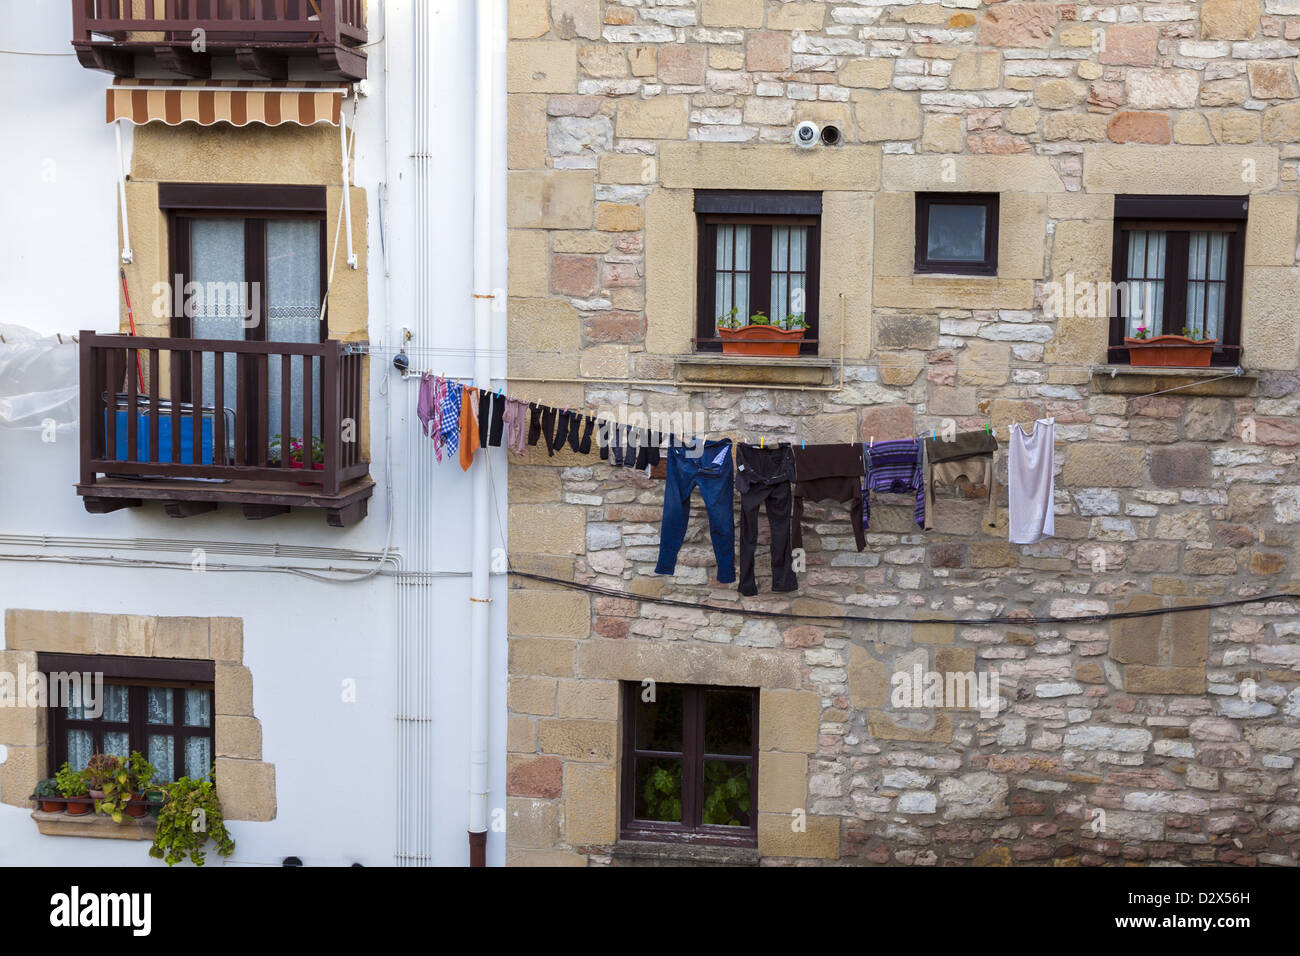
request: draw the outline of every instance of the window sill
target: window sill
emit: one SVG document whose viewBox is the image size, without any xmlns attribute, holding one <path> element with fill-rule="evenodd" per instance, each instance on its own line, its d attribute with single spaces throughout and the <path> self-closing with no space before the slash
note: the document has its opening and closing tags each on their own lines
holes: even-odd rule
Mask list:
<svg viewBox="0 0 1300 956">
<path fill-rule="evenodd" d="M 1178 387 L 1180 394 L 1187 396 L 1217 396 L 1240 397 L 1253 394 L 1258 378 L 1256 373 L 1245 370 L 1234 376 L 1235 368 L 1230 366 L 1214 366 L 1206 368 L 1146 368 L 1123 365 L 1095 366 L 1091 377 L 1092 387 L 1096 392 L 1106 394 L 1143 395 Z"/>
<path fill-rule="evenodd" d="M 680 356 L 677 360 L 677 379 L 683 387 L 707 387 L 715 383 L 752 383 L 759 386 L 777 384 L 823 386 L 834 384 L 837 361 L 819 356 L 780 357 L 723 355 L 714 353 Z"/>
<path fill-rule="evenodd" d="M 30 815 L 36 821 L 40 834 L 54 836 L 149 841 L 154 840 L 157 824 L 153 817 L 133 818 L 125 817 L 121 824 L 114 822 L 108 815 L 91 813 L 73 816 L 66 813 L 54 813 L 37 810 Z"/>
<path fill-rule="evenodd" d="M 634 840 L 620 840 L 610 852 L 611 866 L 652 867 L 689 865 L 727 867 L 754 867 L 759 865 L 759 854 L 755 847 L 722 846 Z"/>
</svg>

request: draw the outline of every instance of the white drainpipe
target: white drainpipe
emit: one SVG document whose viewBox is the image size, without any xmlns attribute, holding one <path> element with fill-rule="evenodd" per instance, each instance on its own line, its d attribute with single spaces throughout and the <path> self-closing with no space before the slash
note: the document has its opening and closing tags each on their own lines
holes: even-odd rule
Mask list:
<svg viewBox="0 0 1300 956">
<path fill-rule="evenodd" d="M 431 496 L 413 491 L 432 487 L 432 443 L 420 439 L 418 421 L 411 413 L 410 397 L 403 391 L 398 399 L 406 403 L 405 477 L 406 519 L 404 550 L 408 572 L 398 577 L 397 707 L 396 711 L 397 749 L 396 863 L 400 866 L 427 866 L 435 864 L 431 781 L 433 777 L 433 689 L 435 669 L 432 657 L 434 613 L 431 582 L 424 572 L 433 567 Z M 436 271 L 431 249 L 430 194 L 434 173 L 431 140 L 430 100 L 432 87 L 432 3 L 413 3 L 411 80 L 413 97 L 412 127 L 413 239 L 413 299 L 409 322 L 417 344 L 423 347 L 433 342 L 433 277 Z M 403 384 L 390 369 L 389 389 Z M 383 48 L 386 66 L 392 45 Z M 392 28 L 385 13 L 385 35 Z"/>
<path fill-rule="evenodd" d="M 492 258 L 494 229 L 492 193 L 495 185 L 496 86 L 498 73 L 497 0 L 477 0 L 474 205 L 473 218 L 475 383 L 479 388 L 492 390 L 490 352 L 492 345 Z M 490 486 L 487 460 L 481 460 L 473 470 L 472 554 L 471 600 L 470 749 L 468 821 L 470 866 L 485 866 L 488 823 L 490 691 L 489 670 L 490 597 Z"/>
</svg>

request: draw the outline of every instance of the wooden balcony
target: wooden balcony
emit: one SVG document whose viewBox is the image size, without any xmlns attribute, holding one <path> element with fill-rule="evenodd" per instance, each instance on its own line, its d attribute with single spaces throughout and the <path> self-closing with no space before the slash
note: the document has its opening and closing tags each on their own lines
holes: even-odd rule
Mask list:
<svg viewBox="0 0 1300 956">
<path fill-rule="evenodd" d="M 365 358 L 358 344 L 330 341 L 315 344 L 105 335 L 83 330 L 80 341 L 81 444 L 79 493 L 88 512 L 105 513 L 158 500 L 170 516 L 185 517 L 214 510 L 223 503 L 240 505 L 246 518 L 261 519 L 303 508 L 324 509 L 329 524 L 340 528 L 364 519 L 374 486 L 361 450 Z"/>
<path fill-rule="evenodd" d="M 83 66 L 123 77 L 134 77 L 136 56 L 154 57 L 165 70 L 190 78 L 210 79 L 212 56 L 234 56 L 242 69 L 270 80 L 287 81 L 289 58 L 313 57 L 327 74 L 354 81 L 366 78 L 365 0 L 73 0 L 73 45 Z"/>
</svg>

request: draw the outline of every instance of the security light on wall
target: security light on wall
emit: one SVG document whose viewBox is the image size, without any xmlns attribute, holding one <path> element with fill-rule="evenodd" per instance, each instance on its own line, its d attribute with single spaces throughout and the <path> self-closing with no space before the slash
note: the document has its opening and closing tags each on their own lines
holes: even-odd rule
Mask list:
<svg viewBox="0 0 1300 956">
<path fill-rule="evenodd" d="M 820 140 L 820 129 L 816 123 L 805 120 L 796 125 L 793 134 L 793 142 L 798 146 L 804 148 L 810 148 L 817 145 Z"/>
</svg>

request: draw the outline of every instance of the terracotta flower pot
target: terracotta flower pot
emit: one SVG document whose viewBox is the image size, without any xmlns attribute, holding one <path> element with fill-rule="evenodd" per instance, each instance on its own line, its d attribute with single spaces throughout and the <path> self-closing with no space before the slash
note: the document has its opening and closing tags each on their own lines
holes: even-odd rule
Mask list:
<svg viewBox="0 0 1300 956">
<path fill-rule="evenodd" d="M 82 815 L 90 813 L 92 809 L 91 797 L 69 797 L 67 800 L 67 813 L 70 815 Z"/>
<path fill-rule="evenodd" d="M 40 807 L 43 812 L 52 813 L 58 813 L 63 811 L 65 807 L 65 801 L 61 798 L 40 798 Z"/>
<path fill-rule="evenodd" d="M 291 469 L 298 469 L 300 470 L 304 468 L 304 464 L 301 462 L 290 461 Z M 312 464 L 312 470 L 324 470 L 324 464 L 318 462 Z M 317 484 L 313 482 L 297 482 L 297 484 L 304 486 L 312 487 Z"/>
<path fill-rule="evenodd" d="M 806 329 L 783 330 L 774 326 L 754 325 L 747 325 L 736 329 L 719 328 L 718 333 L 722 341 L 723 354 L 762 356 L 797 356 Z"/>
<path fill-rule="evenodd" d="M 1137 367 L 1209 367 L 1217 339 L 1199 340 L 1179 335 L 1159 335 L 1148 339 L 1142 339 L 1126 337 L 1124 341 L 1129 350 L 1130 364 Z"/>
<path fill-rule="evenodd" d="M 136 818 L 143 817 L 149 812 L 149 808 L 142 794 L 138 793 L 132 793 L 122 808 L 125 815 Z"/>
</svg>

